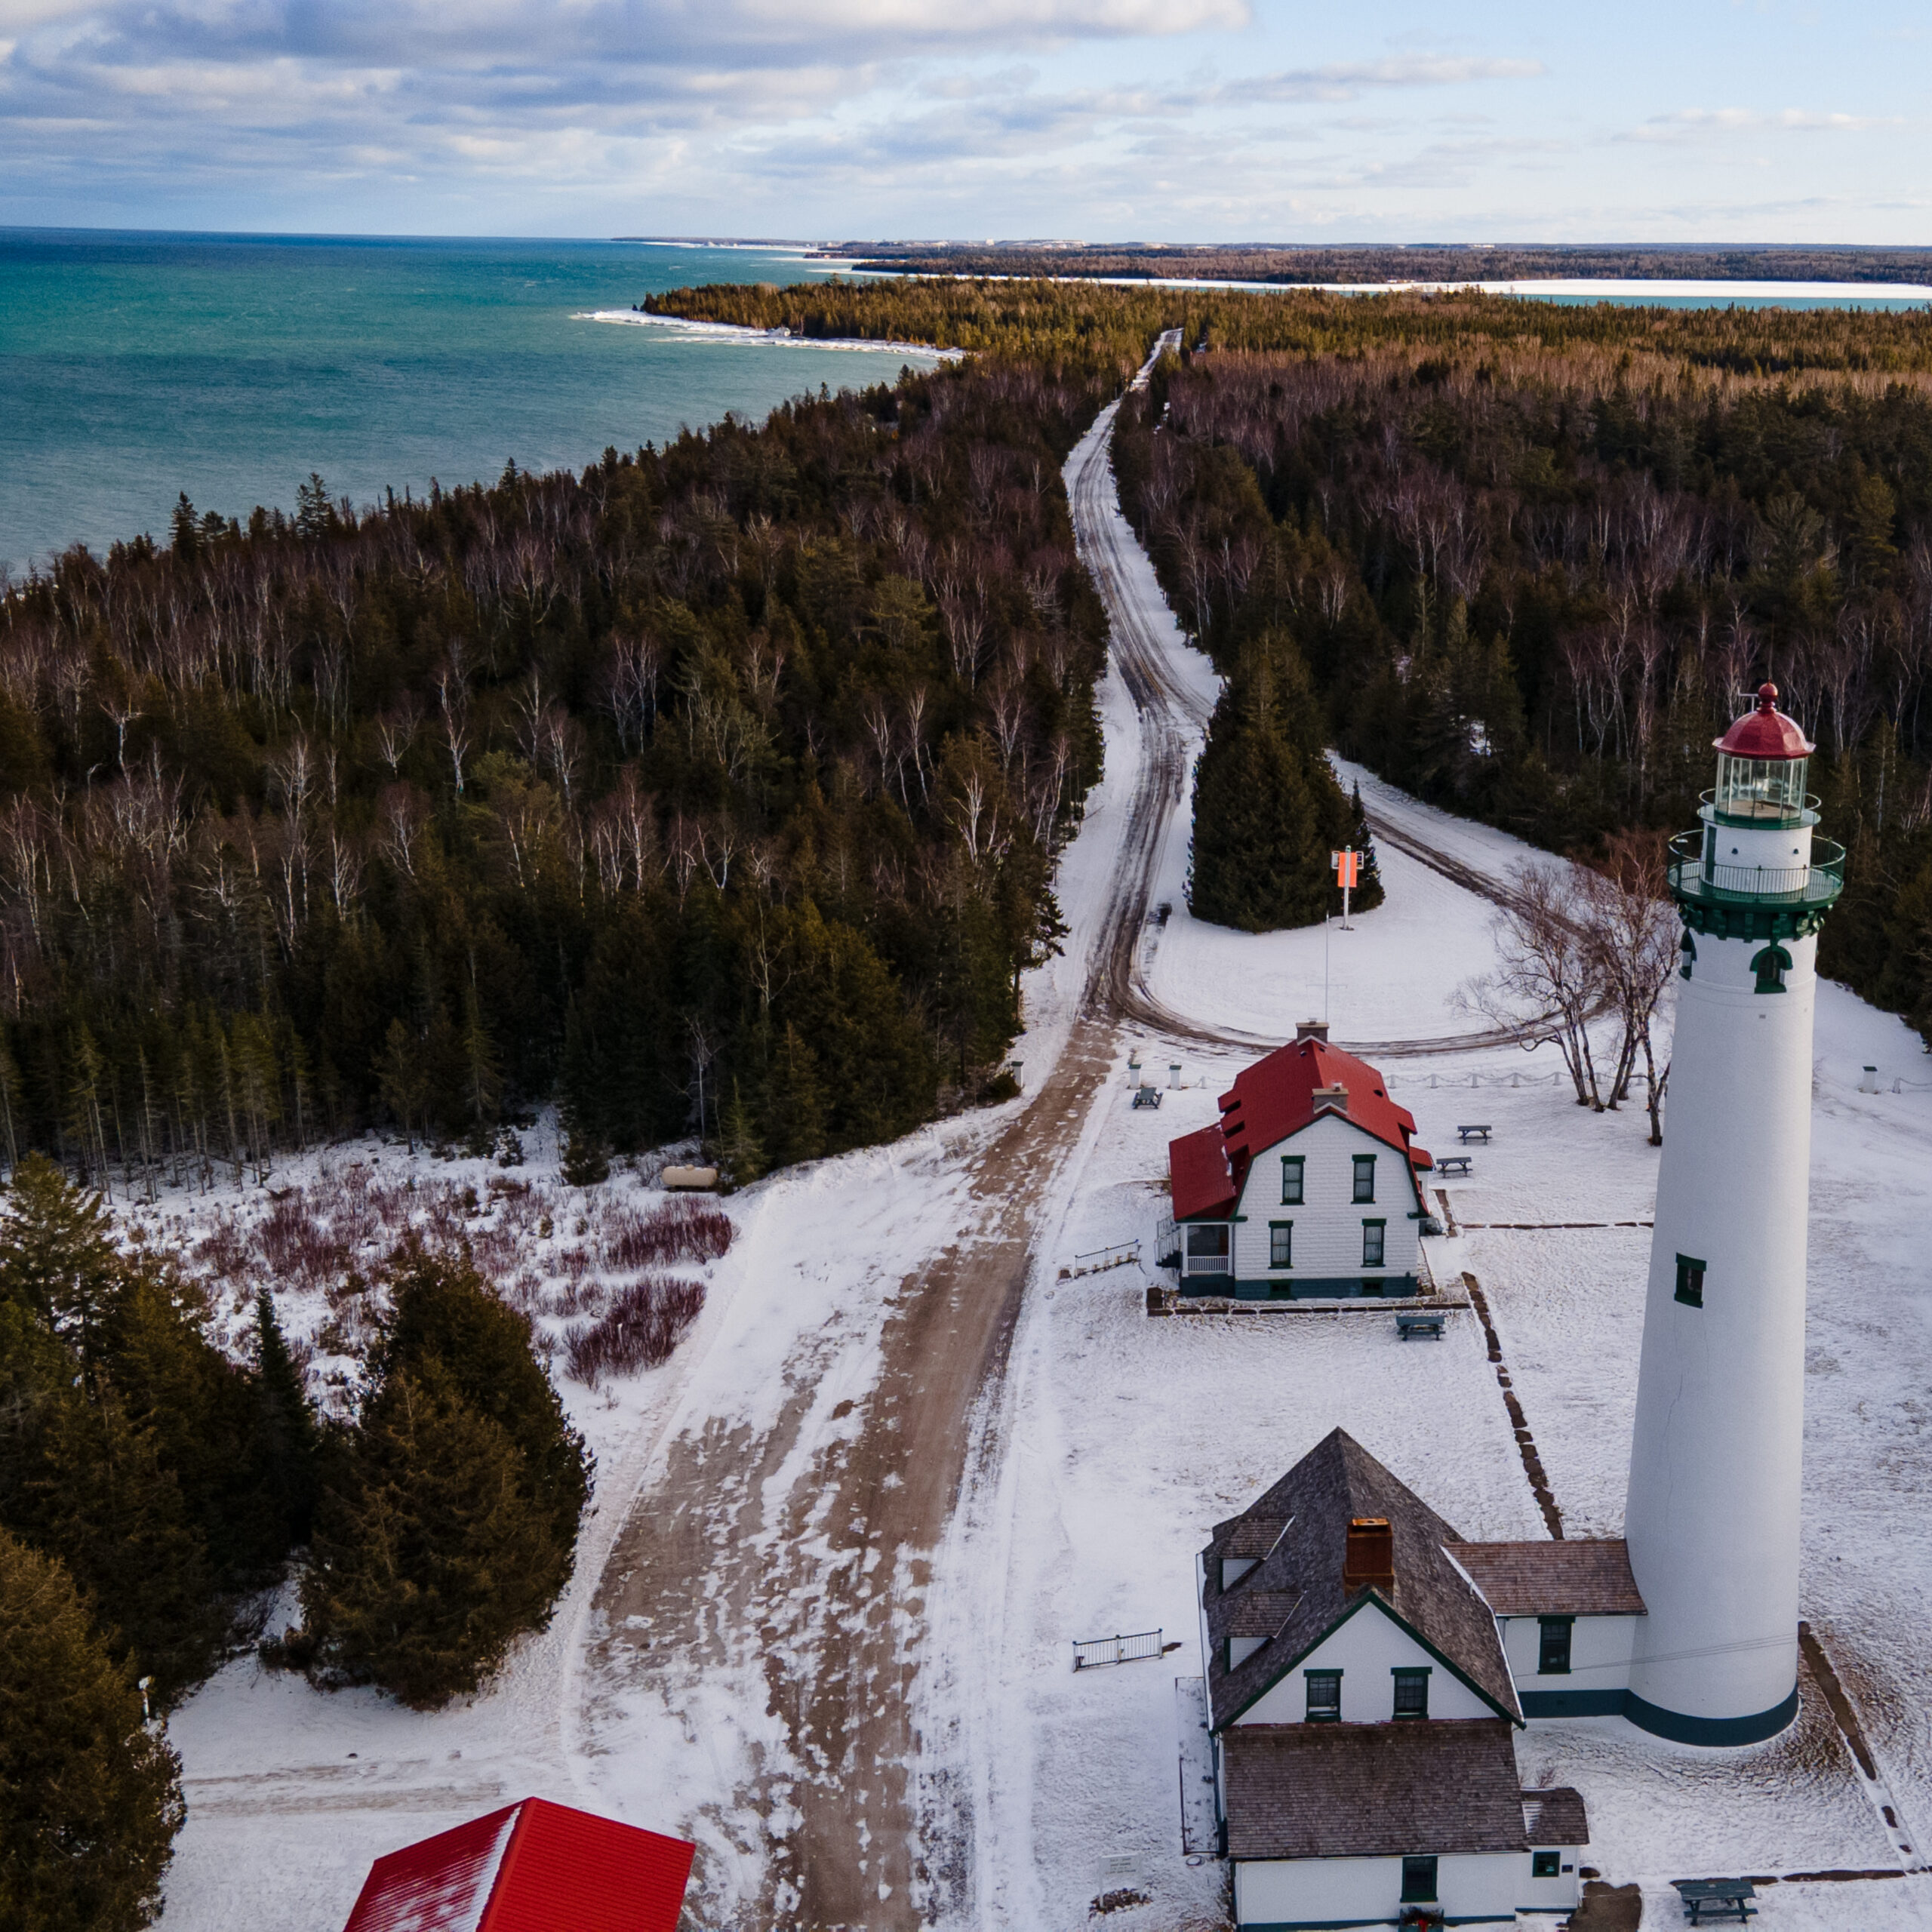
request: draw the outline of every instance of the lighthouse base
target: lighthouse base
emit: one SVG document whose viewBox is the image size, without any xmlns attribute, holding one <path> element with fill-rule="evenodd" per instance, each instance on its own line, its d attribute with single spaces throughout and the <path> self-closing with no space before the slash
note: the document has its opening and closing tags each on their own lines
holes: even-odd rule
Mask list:
<svg viewBox="0 0 1932 1932">
<path fill-rule="evenodd" d="M 1743 1717 L 1721 1718 L 1684 1715 L 1649 1703 L 1632 1692 L 1625 1692 L 1623 1715 L 1637 1727 L 1673 1742 L 1706 1747 L 1741 1746 L 1766 1740 L 1786 1729 L 1797 1716 L 1799 1693 L 1795 1682 L 1787 1697 L 1770 1709 Z"/>
</svg>

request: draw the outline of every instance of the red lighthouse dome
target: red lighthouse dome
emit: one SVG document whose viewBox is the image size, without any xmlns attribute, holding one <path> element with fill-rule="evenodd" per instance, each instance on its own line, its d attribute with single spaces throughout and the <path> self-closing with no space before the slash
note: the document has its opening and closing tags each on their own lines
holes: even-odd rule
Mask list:
<svg viewBox="0 0 1932 1932">
<path fill-rule="evenodd" d="M 1737 720 L 1721 739 L 1714 741 L 1716 749 L 1734 757 L 1752 759 L 1781 760 L 1806 758 L 1815 749 L 1793 719 L 1777 710 L 1777 686 L 1767 681 L 1758 688 L 1757 709 Z"/>
</svg>

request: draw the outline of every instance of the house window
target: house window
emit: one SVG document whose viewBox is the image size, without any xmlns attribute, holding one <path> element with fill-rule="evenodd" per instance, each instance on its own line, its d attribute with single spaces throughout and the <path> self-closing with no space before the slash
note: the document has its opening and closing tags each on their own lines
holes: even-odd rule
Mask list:
<svg viewBox="0 0 1932 1932">
<path fill-rule="evenodd" d="M 1292 1266 L 1292 1222 L 1273 1222 L 1269 1224 L 1269 1266 L 1272 1269 L 1287 1269 Z"/>
<path fill-rule="evenodd" d="M 1340 1721 L 1341 1714 L 1340 1698 L 1342 1672 L 1339 1670 L 1310 1670 L 1304 1672 L 1306 1689 L 1306 1721 L 1311 1723 Z"/>
<path fill-rule="evenodd" d="M 1393 1717 L 1397 1719 L 1421 1719 L 1428 1718 L 1429 1668 L 1397 1668 L 1393 1669 Z"/>
<path fill-rule="evenodd" d="M 1546 1617 L 1540 1619 L 1540 1636 L 1538 1675 L 1566 1675 L 1571 1673 L 1574 1618 L 1570 1617 Z"/>
<path fill-rule="evenodd" d="M 1373 1203 L 1375 1199 L 1374 1184 L 1376 1156 L 1369 1155 L 1353 1157 L 1353 1201 L 1356 1203 Z"/>
<path fill-rule="evenodd" d="M 1405 1856 L 1402 1860 L 1401 1903 L 1433 1903 L 1438 1900 L 1438 1858 L 1435 1856 Z"/>
<path fill-rule="evenodd" d="M 1561 1851 L 1555 1850 L 1532 1851 L 1532 1878 L 1549 1878 L 1559 1876 L 1561 1871 Z"/>
<path fill-rule="evenodd" d="M 1226 1223 L 1189 1225 L 1186 1236 L 1187 1271 L 1190 1275 L 1224 1273 L 1229 1272 L 1229 1229 Z"/>
<path fill-rule="evenodd" d="M 1675 1258 L 1676 1269 L 1675 1298 L 1679 1302 L 1694 1307 L 1703 1306 L 1706 1264 L 1703 1260 L 1678 1254 Z"/>
<path fill-rule="evenodd" d="M 1382 1220 L 1365 1220 L 1363 1223 L 1362 1263 L 1364 1266 L 1382 1267 L 1385 1261 L 1386 1223 Z"/>
<path fill-rule="evenodd" d="M 1304 1199 L 1304 1158 L 1297 1156 L 1281 1158 L 1281 1200 L 1282 1204 L 1303 1204 Z"/>
</svg>

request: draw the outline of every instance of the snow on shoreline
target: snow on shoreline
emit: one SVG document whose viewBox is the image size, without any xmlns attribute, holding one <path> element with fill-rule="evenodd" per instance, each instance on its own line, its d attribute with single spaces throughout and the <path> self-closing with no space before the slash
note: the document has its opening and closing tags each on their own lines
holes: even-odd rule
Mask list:
<svg viewBox="0 0 1932 1932">
<path fill-rule="evenodd" d="M 848 352 L 891 353 L 907 360 L 934 364 L 961 359 L 966 351 L 909 342 L 858 338 L 825 338 L 795 334 L 786 327 L 770 330 L 627 310 L 583 311 L 572 318 L 617 325 L 652 327 L 665 329 L 681 339 L 755 344 L 784 348 L 803 348 Z"/>
</svg>

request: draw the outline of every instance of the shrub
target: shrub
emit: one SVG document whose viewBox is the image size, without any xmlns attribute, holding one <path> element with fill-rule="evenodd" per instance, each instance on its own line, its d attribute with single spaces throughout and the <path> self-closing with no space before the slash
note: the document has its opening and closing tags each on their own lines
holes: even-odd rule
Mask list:
<svg viewBox="0 0 1932 1932">
<path fill-rule="evenodd" d="M 669 1204 L 646 1213 L 634 1208 L 618 1208 L 606 1215 L 602 1245 L 606 1266 L 622 1269 L 660 1268 L 681 1263 L 700 1265 L 719 1258 L 729 1250 L 735 1231 L 730 1217 L 718 1208 Z"/>
<path fill-rule="evenodd" d="M 571 1336 L 565 1360 L 570 1375 L 594 1389 L 605 1374 L 629 1374 L 666 1361 L 703 1309 L 706 1291 L 702 1283 L 647 1275 L 615 1294 L 603 1316 Z"/>
</svg>

